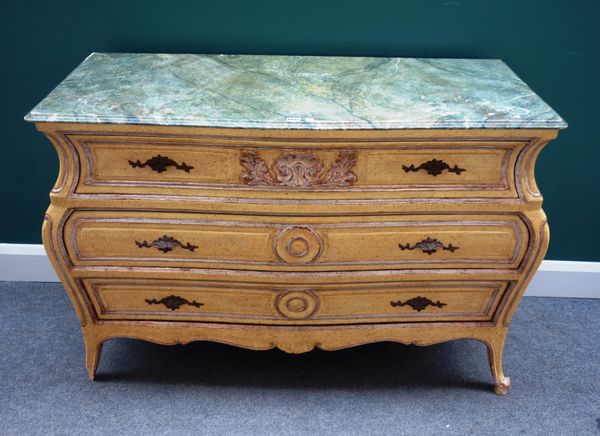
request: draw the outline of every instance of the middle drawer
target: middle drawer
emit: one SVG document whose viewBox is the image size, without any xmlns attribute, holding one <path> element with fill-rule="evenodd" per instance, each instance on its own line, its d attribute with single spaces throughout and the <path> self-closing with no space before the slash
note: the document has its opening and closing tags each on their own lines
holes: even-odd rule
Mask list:
<svg viewBox="0 0 600 436">
<path fill-rule="evenodd" d="M 386 269 L 519 268 L 528 244 L 528 232 L 525 223 L 516 215 L 410 215 L 366 217 L 288 217 L 216 215 L 187 213 L 102 211 L 75 211 L 66 222 L 64 231 L 66 250 L 73 264 L 79 267 L 91 266 L 212 268 L 256 270 L 307 271 L 366 270 Z"/>
</svg>

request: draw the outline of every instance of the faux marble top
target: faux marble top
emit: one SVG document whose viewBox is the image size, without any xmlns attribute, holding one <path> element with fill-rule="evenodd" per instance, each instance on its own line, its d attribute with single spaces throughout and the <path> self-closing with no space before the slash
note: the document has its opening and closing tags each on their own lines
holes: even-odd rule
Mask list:
<svg viewBox="0 0 600 436">
<path fill-rule="evenodd" d="M 444 128 L 451 129 L 474 128 L 566 128 L 566 123 L 501 60 L 285 56 L 242 55 L 143 54 L 93 53 L 25 117 L 26 121 L 41 122 L 121 123 L 217 127 L 301 129 L 407 129 Z"/>
</svg>

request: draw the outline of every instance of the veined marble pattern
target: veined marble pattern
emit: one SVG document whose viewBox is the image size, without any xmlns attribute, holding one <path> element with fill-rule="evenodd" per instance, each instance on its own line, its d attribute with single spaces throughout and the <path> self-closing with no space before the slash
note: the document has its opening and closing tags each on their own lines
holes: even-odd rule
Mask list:
<svg viewBox="0 0 600 436">
<path fill-rule="evenodd" d="M 25 117 L 26 121 L 45 122 L 124 123 L 216 127 L 301 129 L 354 129 L 566 128 L 566 123 L 500 60 L 281 56 L 93 53 Z"/>
</svg>

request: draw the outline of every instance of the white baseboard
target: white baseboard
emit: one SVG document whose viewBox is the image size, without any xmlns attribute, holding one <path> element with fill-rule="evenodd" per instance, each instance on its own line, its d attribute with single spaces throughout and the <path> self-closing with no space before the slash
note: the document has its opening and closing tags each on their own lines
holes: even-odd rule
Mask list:
<svg viewBox="0 0 600 436">
<path fill-rule="evenodd" d="M 40 244 L 14 244 L 0 243 L 0 281 L 21 281 L 44 282 L 58 282 L 59 280 L 47 257 L 44 247 Z"/>
<path fill-rule="evenodd" d="M 580 262 L 545 260 L 525 293 L 529 296 L 584 298 L 600 298 L 600 262 Z M 58 278 L 49 261 L 42 245 L 30 244 L 0 244 L 0 281 L 59 282 Z"/>
<path fill-rule="evenodd" d="M 544 260 L 529 286 L 528 287 L 525 295 L 530 296 L 558 297 L 577 298 L 600 298 L 600 262 L 584 262 Z"/>
</svg>

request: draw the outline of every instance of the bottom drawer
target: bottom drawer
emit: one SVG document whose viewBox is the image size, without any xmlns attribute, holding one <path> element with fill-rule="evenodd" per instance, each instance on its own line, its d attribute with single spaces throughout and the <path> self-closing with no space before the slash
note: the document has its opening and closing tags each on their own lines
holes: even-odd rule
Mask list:
<svg viewBox="0 0 600 436">
<path fill-rule="evenodd" d="M 269 324 L 335 324 L 444 321 L 487 321 L 492 319 L 501 298 L 508 286 L 508 282 L 491 282 L 447 281 L 328 284 L 296 287 L 285 284 L 236 283 L 145 279 L 120 279 L 95 278 L 82 280 L 83 286 L 93 302 L 99 318 L 106 320 L 163 320 Z"/>
</svg>

